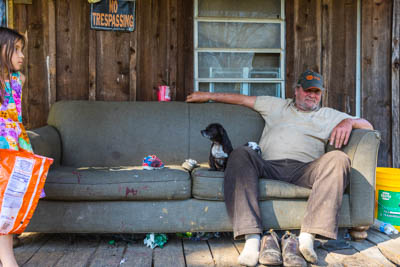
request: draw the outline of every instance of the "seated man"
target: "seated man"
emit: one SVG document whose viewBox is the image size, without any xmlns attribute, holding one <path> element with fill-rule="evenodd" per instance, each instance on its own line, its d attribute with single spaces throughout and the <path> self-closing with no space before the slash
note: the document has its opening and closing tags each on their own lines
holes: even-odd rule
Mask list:
<svg viewBox="0 0 400 267">
<path fill-rule="evenodd" d="M 350 168 L 350 160 L 346 154 L 338 150 L 325 153 L 325 146 L 328 141 L 338 149 L 347 144 L 353 128 L 373 129 L 372 125 L 366 120 L 354 117 L 330 108 L 320 108 L 320 103 L 324 88 L 322 76 L 315 72 L 307 71 L 301 74 L 296 87 L 294 99 L 284 99 L 267 96 L 247 96 L 236 94 L 195 92 L 187 97 L 187 102 L 205 102 L 211 100 L 225 103 L 242 105 L 251 108 L 260 113 L 265 121 L 265 127 L 260 142 L 262 153 L 262 158 L 255 152 L 247 147 L 239 147 L 231 153 L 224 176 L 224 191 L 226 208 L 233 225 L 235 240 L 244 236 L 246 240 L 244 248 L 239 258 L 239 264 L 253 266 L 257 265 L 260 248 L 260 236 L 263 232 L 258 198 L 258 179 L 263 176 L 272 179 L 276 179 L 312 189 L 308 200 L 306 212 L 303 219 L 299 241 L 299 248 L 306 260 L 313 263 L 317 261 L 317 256 L 313 248 L 315 233 L 328 238 L 336 239 L 338 228 L 338 212 L 341 206 L 343 194 L 348 182 L 348 176 Z"/>
</svg>

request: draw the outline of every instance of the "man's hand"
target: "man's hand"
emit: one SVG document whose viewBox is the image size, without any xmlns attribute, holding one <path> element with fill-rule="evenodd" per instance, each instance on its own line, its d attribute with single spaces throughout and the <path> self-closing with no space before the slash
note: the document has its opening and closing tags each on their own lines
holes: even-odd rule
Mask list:
<svg viewBox="0 0 400 267">
<path fill-rule="evenodd" d="M 347 118 L 341 121 L 333 130 L 330 137 L 330 145 L 333 145 L 335 142 L 335 148 L 339 148 L 340 149 L 343 145 L 347 145 L 351 132 L 353 128 L 353 124 L 352 119 Z"/>
<path fill-rule="evenodd" d="M 364 129 L 373 130 L 373 126 L 366 120 L 361 118 L 354 119 L 348 118 L 343 120 L 333 129 L 333 130 L 330 137 L 330 145 L 333 145 L 335 142 L 335 148 L 341 148 L 343 144 L 344 145 L 347 145 L 352 129 Z"/>
<path fill-rule="evenodd" d="M 209 92 L 202 92 L 196 91 L 198 92 L 193 92 L 193 93 L 187 96 L 186 102 L 206 102 L 212 99 Z"/>
</svg>

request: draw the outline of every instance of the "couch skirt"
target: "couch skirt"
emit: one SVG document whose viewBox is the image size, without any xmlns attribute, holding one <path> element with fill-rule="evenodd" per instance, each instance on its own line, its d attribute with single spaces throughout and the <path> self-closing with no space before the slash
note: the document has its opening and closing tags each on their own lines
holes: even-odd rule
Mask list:
<svg viewBox="0 0 400 267">
<path fill-rule="evenodd" d="M 164 233 L 187 232 L 217 232 L 232 231 L 232 225 L 227 215 L 224 201 L 212 201 L 192 199 L 172 201 L 92 201 L 72 202 L 40 200 L 37 208 L 26 230 L 28 232 L 61 233 L 146 233 L 153 232 Z M 272 199 L 260 202 L 264 229 L 300 229 L 302 218 L 305 213 L 307 199 Z M 339 227 L 357 226 L 351 223 L 349 200 L 349 196 L 345 193 L 339 216 Z M 366 224 L 360 223 L 360 226 Z"/>
</svg>

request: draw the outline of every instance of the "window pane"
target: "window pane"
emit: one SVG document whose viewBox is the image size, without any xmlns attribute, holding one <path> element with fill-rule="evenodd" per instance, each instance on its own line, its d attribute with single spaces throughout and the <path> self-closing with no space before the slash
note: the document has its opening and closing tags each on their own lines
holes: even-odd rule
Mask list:
<svg viewBox="0 0 400 267">
<path fill-rule="evenodd" d="M 253 53 L 238 53 L 216 52 L 198 52 L 199 59 L 199 78 L 280 78 L 280 54 Z"/>
<path fill-rule="evenodd" d="M 216 0 L 198 0 L 199 16 L 210 17 L 218 17 L 251 18 L 280 18 L 281 10 L 281 0 Z"/>
<path fill-rule="evenodd" d="M 199 48 L 280 48 L 280 42 L 281 38 L 280 33 L 281 25 L 272 23 L 244 23 L 222 22 L 198 22 L 198 44 Z"/>
<path fill-rule="evenodd" d="M 252 96 L 261 96 L 263 95 L 276 96 L 280 97 L 281 95 L 281 86 L 279 83 L 275 84 L 269 83 L 270 84 L 252 83 L 249 91 L 249 95 Z"/>
<path fill-rule="evenodd" d="M 199 83 L 199 91 L 205 92 L 209 92 L 211 91 L 221 93 L 238 93 L 246 94 L 252 96 L 258 96 L 263 95 L 276 96 L 280 97 L 280 83 Z"/>
<path fill-rule="evenodd" d="M 241 93 L 241 84 L 239 83 L 199 83 L 199 91 L 206 92 L 210 92 L 210 91 L 214 92 L 223 93 Z"/>
</svg>

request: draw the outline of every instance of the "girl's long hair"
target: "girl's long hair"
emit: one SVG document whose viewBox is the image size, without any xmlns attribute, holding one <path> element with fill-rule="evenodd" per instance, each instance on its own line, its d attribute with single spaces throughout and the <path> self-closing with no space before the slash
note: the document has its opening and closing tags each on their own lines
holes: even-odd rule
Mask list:
<svg viewBox="0 0 400 267">
<path fill-rule="evenodd" d="M 13 71 L 12 61 L 11 61 L 13 54 L 15 51 L 15 45 L 18 41 L 22 41 L 23 48 L 25 45 L 25 39 L 23 35 L 14 30 L 4 27 L 0 27 L 0 72 L 1 70 L 0 77 L 0 103 L 3 104 L 5 96 L 5 82 L 8 78 L 10 86 L 12 86 L 11 80 L 11 76 Z M 8 77 L 5 75 L 8 74 Z"/>
</svg>

